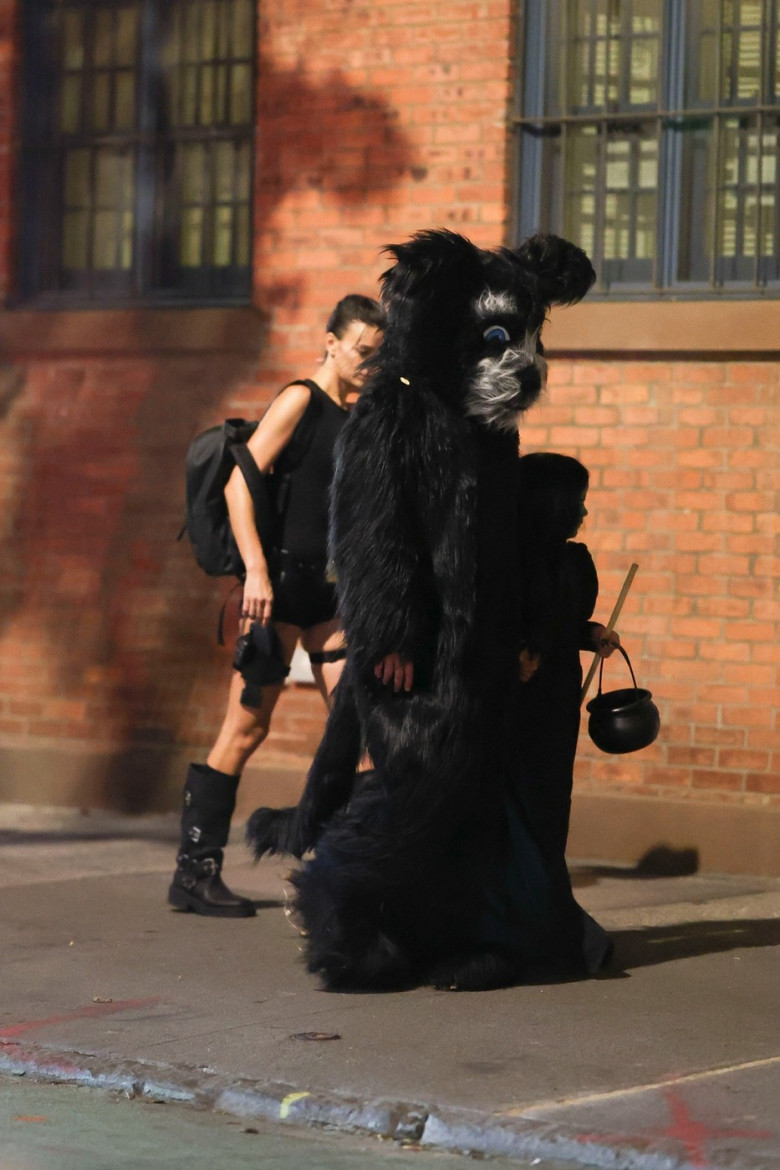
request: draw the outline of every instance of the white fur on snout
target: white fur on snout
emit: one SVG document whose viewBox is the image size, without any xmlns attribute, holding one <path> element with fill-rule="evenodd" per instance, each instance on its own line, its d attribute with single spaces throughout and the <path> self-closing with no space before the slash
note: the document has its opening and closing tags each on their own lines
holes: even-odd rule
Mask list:
<svg viewBox="0 0 780 1170">
<path fill-rule="evenodd" d="M 533 393 L 522 408 L 518 408 L 518 397 L 522 392 L 521 379 L 523 372 L 535 367 L 540 375 L 542 389 L 546 383 L 547 365 L 543 356 L 537 352 L 538 330 L 526 335 L 521 345 L 510 346 L 499 355 L 485 357 L 476 364 L 474 372 L 467 385 L 464 406 L 466 413 L 488 426 L 510 431 L 516 430 L 520 413 L 534 402 L 537 394 Z"/>
</svg>

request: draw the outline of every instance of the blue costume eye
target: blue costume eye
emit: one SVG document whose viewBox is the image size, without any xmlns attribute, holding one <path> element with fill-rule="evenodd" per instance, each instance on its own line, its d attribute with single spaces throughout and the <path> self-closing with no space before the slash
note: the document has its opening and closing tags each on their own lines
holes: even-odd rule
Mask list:
<svg viewBox="0 0 780 1170">
<path fill-rule="evenodd" d="M 484 340 L 489 343 L 501 343 L 505 344 L 509 342 L 510 336 L 507 330 L 502 325 L 492 325 L 485 330 L 483 334 Z"/>
</svg>

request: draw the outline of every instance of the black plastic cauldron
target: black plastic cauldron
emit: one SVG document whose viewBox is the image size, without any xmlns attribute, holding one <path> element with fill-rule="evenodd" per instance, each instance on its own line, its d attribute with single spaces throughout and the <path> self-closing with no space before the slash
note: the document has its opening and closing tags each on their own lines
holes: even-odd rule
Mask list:
<svg viewBox="0 0 780 1170">
<path fill-rule="evenodd" d="M 660 727 L 660 717 L 650 691 L 638 687 L 628 655 L 621 646 L 616 646 L 628 664 L 634 687 L 602 693 L 603 657 L 600 664 L 598 694 L 585 706 L 590 715 L 588 729 L 589 736 L 600 750 L 613 754 L 623 754 L 633 752 L 648 746 L 657 738 Z"/>
</svg>

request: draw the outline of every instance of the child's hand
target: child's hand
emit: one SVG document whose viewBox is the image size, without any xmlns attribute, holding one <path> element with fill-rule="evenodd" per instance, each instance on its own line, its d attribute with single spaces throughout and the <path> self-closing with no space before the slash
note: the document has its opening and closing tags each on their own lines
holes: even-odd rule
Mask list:
<svg viewBox="0 0 780 1170">
<path fill-rule="evenodd" d="M 608 658 L 613 653 L 615 648 L 620 645 L 620 638 L 618 633 L 614 630 L 608 633 L 606 627 L 602 625 L 596 625 L 592 627 L 592 636 L 594 649 L 599 656 L 603 658 Z"/>
<path fill-rule="evenodd" d="M 374 667 L 374 675 L 384 686 L 392 683 L 394 692 L 397 693 L 402 690 L 408 693 L 412 689 L 414 674 L 414 666 L 412 662 L 402 659 L 398 653 L 393 653 L 388 655 Z"/>
<path fill-rule="evenodd" d="M 530 680 L 539 668 L 541 658 L 540 654 L 533 654 L 527 648 L 523 648 L 519 654 L 519 665 L 520 681 L 524 683 Z"/>
</svg>

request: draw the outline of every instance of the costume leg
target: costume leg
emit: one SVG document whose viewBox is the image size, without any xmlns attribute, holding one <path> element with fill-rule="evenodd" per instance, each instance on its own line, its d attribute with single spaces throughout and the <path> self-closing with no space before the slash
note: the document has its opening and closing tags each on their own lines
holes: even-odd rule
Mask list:
<svg viewBox="0 0 780 1170">
<path fill-rule="evenodd" d="M 355 866 L 354 854 L 334 848 L 330 832 L 318 841 L 316 856 L 292 878 L 297 889 L 296 908 L 306 929 L 306 955 L 308 970 L 320 976 L 328 990 L 392 990 L 414 985 L 419 977 L 409 955 L 393 936 L 383 920 L 383 893 L 389 886 L 370 871 L 370 856 L 367 870 L 359 863 Z"/>
<path fill-rule="evenodd" d="M 275 809 L 260 807 L 251 814 L 246 829 L 246 840 L 258 860 L 267 853 L 288 854 L 300 857 L 314 846 L 328 820 L 349 799 L 360 757 L 360 729 L 354 702 L 354 693 L 347 676 L 343 677 L 346 655 L 340 621 L 335 618 L 304 630 L 301 641 L 310 658 L 317 686 L 330 709 L 330 715 L 298 805 L 293 808 Z"/>
</svg>

